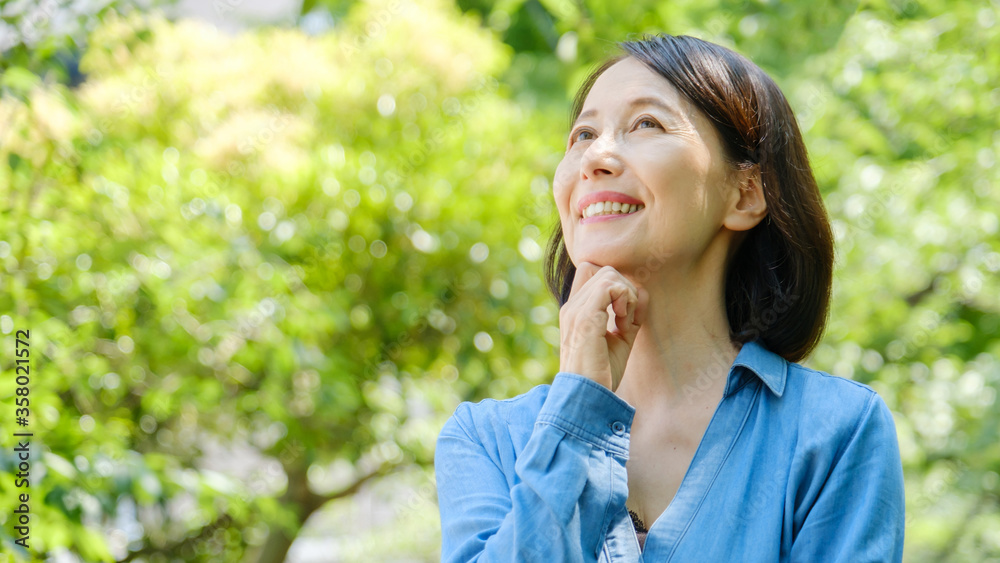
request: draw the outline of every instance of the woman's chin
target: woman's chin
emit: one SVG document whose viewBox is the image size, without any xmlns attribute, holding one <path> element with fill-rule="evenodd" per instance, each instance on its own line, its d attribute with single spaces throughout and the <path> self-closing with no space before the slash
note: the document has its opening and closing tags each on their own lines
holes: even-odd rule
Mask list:
<svg viewBox="0 0 1000 563">
<path fill-rule="evenodd" d="M 574 265 L 584 262 L 589 262 L 601 267 L 606 266 L 610 266 L 623 273 L 626 271 L 631 271 L 641 266 L 641 260 L 634 260 L 620 252 L 615 252 L 610 249 L 584 253 L 579 258 L 573 260 Z"/>
</svg>

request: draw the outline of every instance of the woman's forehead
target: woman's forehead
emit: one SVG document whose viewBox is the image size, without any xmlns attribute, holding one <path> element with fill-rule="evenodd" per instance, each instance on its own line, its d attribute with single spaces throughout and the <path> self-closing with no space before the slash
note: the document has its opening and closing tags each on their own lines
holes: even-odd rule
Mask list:
<svg viewBox="0 0 1000 563">
<path fill-rule="evenodd" d="M 587 96 L 578 119 L 595 116 L 608 112 L 617 112 L 638 105 L 659 105 L 666 111 L 681 116 L 690 116 L 691 107 L 689 103 L 670 82 L 632 57 L 628 57 L 611 66 L 597 78 Z"/>
</svg>

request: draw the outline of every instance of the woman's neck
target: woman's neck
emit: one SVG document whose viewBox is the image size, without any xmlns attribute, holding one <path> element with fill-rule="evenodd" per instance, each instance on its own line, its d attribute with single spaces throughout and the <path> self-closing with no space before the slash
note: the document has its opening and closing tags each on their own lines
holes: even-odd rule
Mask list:
<svg viewBox="0 0 1000 563">
<path fill-rule="evenodd" d="M 721 281 L 712 287 L 708 280 L 722 280 L 716 272 L 711 275 L 686 275 L 679 279 L 659 279 L 642 284 L 649 292 L 649 307 L 645 322 L 638 333 L 621 382 L 615 393 L 637 408 L 673 409 L 707 401 L 713 403 L 719 400 L 730 368 L 740 348 L 731 341 L 729 324 L 725 309 L 724 288 Z"/>
</svg>

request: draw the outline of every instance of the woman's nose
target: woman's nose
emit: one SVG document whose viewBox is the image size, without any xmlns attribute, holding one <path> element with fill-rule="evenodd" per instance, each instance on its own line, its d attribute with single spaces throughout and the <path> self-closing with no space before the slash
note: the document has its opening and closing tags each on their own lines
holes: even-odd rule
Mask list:
<svg viewBox="0 0 1000 563">
<path fill-rule="evenodd" d="M 586 150 L 581 161 L 581 173 L 584 178 L 595 179 L 602 175 L 616 176 L 620 174 L 623 166 L 619 154 L 619 145 L 612 132 L 607 131 L 594 140 Z"/>
</svg>

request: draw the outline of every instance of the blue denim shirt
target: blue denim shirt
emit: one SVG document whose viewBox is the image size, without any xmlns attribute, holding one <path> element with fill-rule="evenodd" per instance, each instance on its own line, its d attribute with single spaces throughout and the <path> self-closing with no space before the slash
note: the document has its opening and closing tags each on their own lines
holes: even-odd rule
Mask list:
<svg viewBox="0 0 1000 563">
<path fill-rule="evenodd" d="M 632 562 L 641 561 L 848 562 L 901 561 L 904 529 L 903 475 L 893 417 L 883 400 L 868 386 L 788 362 L 756 342 L 744 344 L 731 366 L 723 396 L 671 504 L 650 527 L 642 551 L 625 505 L 628 494 L 626 466 L 634 407 L 603 386 L 577 374 L 558 372 L 551 385 L 540 385 L 513 399 L 461 403 L 438 436 L 435 463 L 442 532 L 442 562 Z"/>
</svg>

